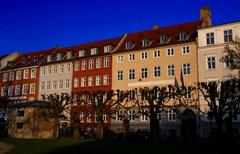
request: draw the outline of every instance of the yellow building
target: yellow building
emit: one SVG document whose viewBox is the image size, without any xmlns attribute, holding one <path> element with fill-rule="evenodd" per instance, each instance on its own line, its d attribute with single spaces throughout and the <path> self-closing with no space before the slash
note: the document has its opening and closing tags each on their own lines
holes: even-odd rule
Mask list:
<svg viewBox="0 0 240 154">
<path fill-rule="evenodd" d="M 112 54 L 112 89 L 114 90 L 118 89 L 125 90 L 132 90 L 142 87 L 150 87 L 157 86 L 162 87 L 176 84 L 176 79 L 181 87 L 181 72 L 182 74 L 185 87 L 192 86 L 198 82 L 197 49 L 197 45 L 196 41 L 197 35 L 197 30 L 201 25 L 201 21 L 196 21 L 160 28 L 158 28 L 155 24 L 152 30 L 128 34 L 126 36 L 120 47 Z M 177 120 L 177 113 L 170 109 L 166 115 L 161 115 L 161 123 L 170 123 L 171 127 L 167 128 L 170 136 L 171 134 L 179 135 L 180 129 L 176 131 L 176 124 L 180 125 L 180 121 Z M 130 129 L 135 130 L 140 129 L 146 131 L 149 129 L 149 118 L 143 116 L 143 115 L 137 118 L 130 118 L 130 122 L 131 124 Z M 112 121 L 112 129 L 121 132 L 122 122 L 116 116 L 116 119 Z M 136 108 L 131 111 L 127 111 L 129 115 L 138 112 Z M 125 111 L 118 111 L 123 113 Z"/>
</svg>

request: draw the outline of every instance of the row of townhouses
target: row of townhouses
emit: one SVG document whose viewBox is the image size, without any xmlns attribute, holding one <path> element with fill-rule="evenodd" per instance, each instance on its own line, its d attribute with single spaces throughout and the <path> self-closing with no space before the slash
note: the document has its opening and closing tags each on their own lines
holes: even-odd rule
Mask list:
<svg viewBox="0 0 240 154">
<path fill-rule="evenodd" d="M 184 81 L 187 87 L 203 81 L 213 81 L 226 79 L 238 73 L 229 69 L 229 63 L 219 62 L 224 53 L 224 47 L 232 41 L 237 40 L 240 36 L 240 21 L 212 26 L 210 8 L 206 7 L 200 10 L 200 20 L 164 27 L 153 26 L 151 30 L 133 33 L 126 33 L 122 37 L 90 43 L 64 48 L 57 47 L 52 49 L 18 55 L 17 53 L 3 57 L 3 65 L 1 59 L 0 85 L 1 95 L 20 102 L 26 102 L 36 100 L 41 100 L 43 94 L 59 93 L 71 93 L 75 94 L 82 91 L 111 90 L 130 90 L 141 87 L 163 86 L 165 85 L 174 84 L 175 78 L 180 81 L 180 74 L 182 70 Z M 180 123 L 174 110 L 170 109 L 163 115 L 159 115 L 161 133 L 168 136 L 174 135 L 180 136 Z M 130 118 L 130 129 L 137 130 L 149 130 L 149 119 L 143 115 L 137 118 Z M 210 127 L 204 124 L 208 123 L 207 114 L 203 114 L 195 121 L 200 125 L 204 125 L 197 130 L 199 135 L 203 136 L 208 134 Z M 122 132 L 122 119 L 104 116 L 104 121 L 111 126 L 114 131 Z M 80 123 L 94 123 L 96 120 L 88 118 L 84 119 L 84 113 L 80 111 L 76 112 L 80 118 Z M 130 114 L 137 112 L 132 110 Z M 204 104 L 203 100 L 198 103 Z"/>
</svg>

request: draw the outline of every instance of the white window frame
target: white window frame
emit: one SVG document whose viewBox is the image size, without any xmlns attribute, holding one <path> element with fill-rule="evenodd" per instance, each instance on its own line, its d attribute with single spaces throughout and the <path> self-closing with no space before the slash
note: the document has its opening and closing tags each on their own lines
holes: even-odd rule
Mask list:
<svg viewBox="0 0 240 154">
<path fill-rule="evenodd" d="M 148 71 L 147 67 L 143 67 L 145 68 L 141 68 L 141 79 L 147 79 L 148 77 Z"/>
<path fill-rule="evenodd" d="M 81 77 L 81 87 L 86 87 L 86 81 L 87 83 L 86 78 L 86 77 Z"/>
<path fill-rule="evenodd" d="M 15 76 L 15 72 L 14 71 L 10 71 L 12 72 L 9 72 L 9 81 L 14 81 Z"/>
<path fill-rule="evenodd" d="M 218 56 L 214 55 L 207 55 L 206 58 L 206 69 L 209 70 L 216 70 L 217 68 L 217 58 L 216 57 Z M 209 68 L 208 62 L 208 58 L 213 58 L 214 57 L 215 59 L 214 63 L 215 61 L 215 68 L 212 68 L 212 61 L 211 64 L 211 68 Z"/>
<path fill-rule="evenodd" d="M 167 56 L 174 56 L 175 52 L 174 53 L 174 48 L 168 48 L 167 51 Z"/>
<path fill-rule="evenodd" d="M 34 77 L 35 79 L 37 75 L 37 71 L 36 68 L 32 68 L 31 71 L 31 76 L 32 80 Z"/>
<path fill-rule="evenodd" d="M 232 41 L 233 41 L 233 30 L 231 29 L 227 29 L 223 31 L 224 35 L 224 43 L 228 43 Z"/>
<path fill-rule="evenodd" d="M 107 74 L 105 75 L 103 75 L 103 85 L 109 85 L 109 75 Z"/>
<path fill-rule="evenodd" d="M 118 70 L 117 73 L 117 80 L 123 80 L 123 70 Z"/>
<path fill-rule="evenodd" d="M 29 71 L 30 70 L 26 69 L 24 70 L 23 71 L 23 79 L 28 79 L 29 77 Z"/>
<path fill-rule="evenodd" d="M 211 45 L 215 44 L 215 33 L 213 32 L 209 32 L 207 33 L 206 34 L 206 45 Z M 213 33 L 213 37 L 212 35 Z"/>
<path fill-rule="evenodd" d="M 65 84 L 65 88 L 69 89 L 70 87 L 70 80 L 68 79 L 66 79 Z"/>
<path fill-rule="evenodd" d="M 74 71 L 79 71 L 80 69 L 80 62 L 79 61 L 75 61 L 74 67 Z"/>
<path fill-rule="evenodd" d="M 167 68 L 168 73 L 167 71 L 167 73 L 169 77 L 171 77 L 175 76 L 175 66 L 173 64 L 169 64 Z M 172 66 L 174 67 L 169 67 Z"/>
<path fill-rule="evenodd" d="M 154 50 L 153 53 L 153 58 L 159 58 L 161 55 L 161 51 L 159 50 Z"/>
<path fill-rule="evenodd" d="M 182 49 L 182 54 L 190 54 L 190 47 L 188 46 L 183 46 Z"/>
<path fill-rule="evenodd" d="M 86 60 L 82 60 L 81 65 L 81 70 L 86 70 L 87 68 L 87 64 Z"/>
<path fill-rule="evenodd" d="M 175 109 L 169 109 L 168 112 L 168 121 L 174 122 L 175 120 L 176 122 L 176 111 L 173 110 Z"/>
<path fill-rule="evenodd" d="M 16 80 L 21 80 L 22 71 L 20 70 L 18 71 L 16 71 Z"/>
<path fill-rule="evenodd" d="M 21 85 L 15 85 L 15 96 L 19 96 L 21 93 Z"/>
<path fill-rule="evenodd" d="M 79 78 L 74 78 L 74 88 L 78 88 L 79 86 Z"/>
<path fill-rule="evenodd" d="M 141 55 L 141 60 L 146 60 L 148 56 L 147 53 L 148 52 L 142 52 Z"/>
<path fill-rule="evenodd" d="M 57 81 L 55 80 L 54 80 L 52 85 L 52 89 L 56 90 L 58 87 Z"/>
<path fill-rule="evenodd" d="M 94 86 L 94 77 L 93 76 L 89 76 L 88 79 L 88 86 L 91 86 L 89 87 Z"/>
<path fill-rule="evenodd" d="M 43 80 L 41 83 L 41 90 L 45 90 L 45 82 Z"/>
<path fill-rule="evenodd" d="M 161 66 L 154 66 L 153 70 L 153 74 L 154 78 L 158 78 L 161 77 Z M 156 74 L 157 74 L 157 75 L 156 76 Z M 159 74 L 159 75 L 158 76 L 158 74 Z"/>
<path fill-rule="evenodd" d="M 31 84 L 30 85 L 30 94 L 35 94 L 36 90 L 36 85 L 37 84 L 33 83 Z"/>
<path fill-rule="evenodd" d="M 190 63 L 186 63 L 182 65 L 183 75 L 186 75 L 184 76 L 189 75 L 191 74 L 191 64 Z"/>
<path fill-rule="evenodd" d="M 96 61 L 96 68 L 98 69 L 102 67 L 101 65 L 102 61 L 102 59 L 101 58 L 97 58 Z"/>
<path fill-rule="evenodd" d="M 129 80 L 133 80 L 137 78 L 136 77 L 135 71 L 136 73 L 135 69 L 129 69 L 128 73 L 129 71 L 129 77 L 128 78 Z"/>
<path fill-rule="evenodd" d="M 135 54 L 134 53 L 130 53 L 129 56 L 129 61 L 134 61 L 135 59 Z"/>
<path fill-rule="evenodd" d="M 94 59 L 89 59 L 89 65 L 88 69 L 94 69 Z"/>
<path fill-rule="evenodd" d="M 9 86 L 8 89 L 8 96 L 13 96 L 13 86 Z"/>
<path fill-rule="evenodd" d="M 59 86 L 58 84 L 59 89 L 63 89 L 63 84 L 64 86 L 63 80 L 59 80 Z"/>
<path fill-rule="evenodd" d="M 96 77 L 96 84 L 95 82 L 96 86 L 101 86 L 101 77 L 102 76 L 98 75 Z"/>
<path fill-rule="evenodd" d="M 123 61 L 123 55 L 118 55 L 117 58 L 117 63 L 122 63 Z"/>
<path fill-rule="evenodd" d="M 104 57 L 104 68 L 110 67 L 109 66 L 109 57 Z"/>
<path fill-rule="evenodd" d="M 23 84 L 22 89 L 22 94 L 24 95 L 28 94 L 28 84 Z"/>
<path fill-rule="evenodd" d="M 3 73 L 3 76 L 2 81 L 5 82 L 6 82 L 8 77 L 8 73 L 4 72 L 6 73 Z"/>
</svg>

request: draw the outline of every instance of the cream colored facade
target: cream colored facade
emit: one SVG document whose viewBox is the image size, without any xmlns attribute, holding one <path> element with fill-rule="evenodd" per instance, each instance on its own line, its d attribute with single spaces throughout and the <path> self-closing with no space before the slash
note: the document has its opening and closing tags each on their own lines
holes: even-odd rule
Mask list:
<svg viewBox="0 0 240 154">
<path fill-rule="evenodd" d="M 48 64 L 50 65 L 41 66 L 40 68 L 39 87 L 39 94 L 38 98 L 41 100 L 42 99 L 42 95 L 46 94 L 47 95 L 56 93 L 57 94 L 66 93 L 71 94 L 72 88 L 72 77 L 73 71 L 72 67 L 72 62 L 61 62 L 63 63 Z"/>
<path fill-rule="evenodd" d="M 173 85 L 176 77 L 180 85 L 180 79 L 181 69 L 183 69 L 183 64 L 190 64 L 190 74 L 183 75 L 184 80 L 184 84 L 187 86 L 193 85 L 198 82 L 197 75 L 197 56 L 196 51 L 197 53 L 196 43 L 188 43 L 184 44 L 180 44 L 169 46 L 154 48 L 147 49 L 135 51 L 126 52 L 115 54 L 113 54 L 112 71 L 113 72 L 112 77 L 112 89 L 130 90 L 136 88 L 143 87 L 164 86 L 169 85 Z M 168 74 L 168 65 L 174 65 L 175 75 L 170 77 Z M 154 67 L 157 67 L 160 66 L 160 77 L 154 77 Z M 129 78 L 129 70 L 135 69 L 135 79 L 131 80 Z M 142 68 L 147 68 L 147 78 L 142 78 L 141 74 Z M 118 80 L 118 71 L 123 71 L 123 80 Z M 170 49 L 171 47 L 174 51 L 174 55 L 167 55 L 168 49 Z M 189 47 L 189 53 L 183 54 L 183 47 Z M 154 51 L 160 51 L 160 57 L 154 57 Z M 141 56 L 145 51 L 147 54 L 147 58 L 143 60 Z M 135 54 L 135 60 L 130 60 L 129 58 L 131 54 Z M 123 61 L 118 61 L 118 57 L 122 56 Z"/>
<path fill-rule="evenodd" d="M 236 40 L 240 38 L 240 22 L 235 22 L 233 23 L 225 24 L 214 26 L 203 28 L 198 30 L 198 52 L 199 74 L 199 80 L 200 82 L 213 81 L 220 81 L 231 77 L 232 76 L 236 75 L 237 71 L 232 71 L 228 68 L 227 64 L 220 61 L 221 59 L 226 53 L 224 53 L 224 48 L 225 46 L 230 44 L 229 41 L 224 39 L 224 33 L 226 34 L 225 35 L 231 31 L 232 33 L 232 40 Z M 207 44 L 207 35 L 209 36 L 210 33 L 212 33 L 214 41 L 213 43 Z M 215 67 L 210 66 L 214 63 L 215 63 Z"/>
<path fill-rule="evenodd" d="M 7 66 L 7 64 L 9 61 L 13 61 L 19 56 L 21 55 L 17 52 L 15 52 L 13 53 L 9 55 L 8 55 L 0 60 L 0 69 L 1 69 Z"/>
</svg>

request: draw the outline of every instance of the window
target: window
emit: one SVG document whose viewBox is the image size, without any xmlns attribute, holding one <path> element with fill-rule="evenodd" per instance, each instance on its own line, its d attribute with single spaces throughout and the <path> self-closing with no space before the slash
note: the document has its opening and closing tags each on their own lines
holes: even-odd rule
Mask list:
<svg viewBox="0 0 240 154">
<path fill-rule="evenodd" d="M 155 50 L 154 53 L 154 58 L 159 58 L 160 56 L 160 50 Z"/>
<path fill-rule="evenodd" d="M 174 54 L 174 49 L 173 48 L 169 48 L 168 50 L 167 48 L 167 56 L 173 56 Z"/>
<path fill-rule="evenodd" d="M 61 64 L 60 67 L 60 73 L 63 73 L 64 71 L 64 64 Z"/>
<path fill-rule="evenodd" d="M 131 100 L 135 100 L 136 95 L 136 91 L 134 90 L 130 90 L 129 92 L 129 94 L 130 92 L 129 97 L 130 102 Z"/>
<path fill-rule="evenodd" d="M 161 73 L 161 71 L 160 66 L 155 66 L 154 69 L 154 77 L 160 77 Z"/>
<path fill-rule="evenodd" d="M 43 76 L 46 75 L 46 67 L 44 67 L 46 66 L 42 67 L 42 71 L 41 71 Z"/>
<path fill-rule="evenodd" d="M 63 87 L 63 80 L 60 80 L 59 83 L 59 89 L 62 89 Z"/>
<path fill-rule="evenodd" d="M 109 75 L 104 75 L 103 78 L 103 85 L 109 85 Z"/>
<path fill-rule="evenodd" d="M 108 53 L 108 52 L 112 51 L 113 47 L 112 45 L 108 45 L 104 46 L 104 53 Z"/>
<path fill-rule="evenodd" d="M 101 58 L 97 58 L 96 61 L 96 68 L 101 68 Z"/>
<path fill-rule="evenodd" d="M 149 39 L 145 39 L 143 40 L 142 41 L 142 45 L 143 47 L 147 47 L 150 46 L 151 42 L 151 40 Z"/>
<path fill-rule="evenodd" d="M 141 114 L 142 112 L 141 117 L 141 121 L 147 121 L 148 120 L 147 113 L 148 113 L 147 110 L 142 110 Z"/>
<path fill-rule="evenodd" d="M 174 65 L 168 65 L 168 76 L 174 76 L 175 74 L 175 72 Z"/>
<path fill-rule="evenodd" d="M 24 116 L 24 111 L 17 111 L 17 116 L 22 117 Z"/>
<path fill-rule="evenodd" d="M 30 85 L 30 94 L 35 94 L 35 83 L 31 84 Z"/>
<path fill-rule="evenodd" d="M 162 118 L 161 113 L 157 113 L 157 118 L 158 120 L 162 120 Z"/>
<path fill-rule="evenodd" d="M 16 80 L 21 80 L 21 71 L 17 71 L 16 74 Z"/>
<path fill-rule="evenodd" d="M 79 118 L 80 122 L 84 122 L 84 114 L 85 113 L 81 112 Z"/>
<path fill-rule="evenodd" d="M 129 61 L 134 61 L 135 59 L 135 54 L 129 54 Z"/>
<path fill-rule="evenodd" d="M 48 90 L 51 89 L 51 81 L 47 81 L 47 88 Z"/>
<path fill-rule="evenodd" d="M 188 33 L 186 32 L 181 32 L 179 35 L 179 39 L 180 41 L 184 41 L 188 39 Z"/>
<path fill-rule="evenodd" d="M 135 111 L 133 110 L 129 110 L 129 114 L 128 112 L 129 116 L 129 121 L 134 121 L 135 117 Z"/>
<path fill-rule="evenodd" d="M 168 121 L 175 121 L 176 119 L 176 111 L 173 109 L 169 109 L 168 112 Z"/>
<path fill-rule="evenodd" d="M 190 64 L 189 63 L 187 64 L 183 64 L 183 74 L 185 75 L 189 75 L 190 73 Z"/>
<path fill-rule="evenodd" d="M 233 56 L 229 55 L 227 55 L 226 54 L 225 59 L 224 63 L 225 61 L 224 66 L 226 68 L 231 68 L 233 65 Z"/>
<path fill-rule="evenodd" d="M 21 122 L 17 122 L 17 129 L 23 129 L 23 123 Z"/>
<path fill-rule="evenodd" d="M 101 84 L 101 76 L 96 76 L 96 86 L 100 86 Z"/>
<path fill-rule="evenodd" d="M 118 70 L 117 73 L 117 80 L 123 80 L 123 71 L 122 70 Z"/>
<path fill-rule="evenodd" d="M 94 59 L 90 59 L 89 62 L 89 69 L 94 69 Z"/>
<path fill-rule="evenodd" d="M 48 74 L 50 75 L 52 72 L 52 67 L 50 66 L 48 66 Z"/>
<path fill-rule="evenodd" d="M 1 96 L 6 96 L 6 87 L 2 87 L 1 92 Z"/>
<path fill-rule="evenodd" d="M 21 85 L 16 85 L 15 88 L 15 95 L 17 96 L 21 94 Z"/>
<path fill-rule="evenodd" d="M 92 114 L 90 112 L 87 117 L 87 122 L 90 123 L 92 122 Z"/>
<path fill-rule="evenodd" d="M 168 43 L 169 38 L 168 37 L 167 35 L 164 35 L 160 36 L 160 44 L 164 44 Z"/>
<path fill-rule="evenodd" d="M 57 81 L 55 81 L 57 80 L 53 81 L 53 89 L 56 90 L 57 88 Z"/>
<path fill-rule="evenodd" d="M 43 82 L 45 81 L 41 82 L 41 90 L 45 90 L 45 82 Z"/>
<path fill-rule="evenodd" d="M 206 39 L 207 45 L 215 44 L 214 43 L 214 33 L 212 32 L 206 34 Z"/>
<path fill-rule="evenodd" d="M 78 88 L 79 86 L 79 78 L 74 78 L 74 88 Z"/>
<path fill-rule="evenodd" d="M 81 87 L 86 87 L 86 77 L 81 77 Z"/>
<path fill-rule="evenodd" d="M 141 71 L 141 78 L 143 79 L 147 78 L 147 68 L 142 68 Z"/>
<path fill-rule="evenodd" d="M 8 89 L 8 96 L 12 96 L 13 94 L 13 86 L 9 86 Z"/>
<path fill-rule="evenodd" d="M 107 121 L 107 115 L 105 114 L 103 114 L 103 122 L 106 123 Z"/>
<path fill-rule="evenodd" d="M 233 41 L 233 38 L 232 29 L 228 29 L 230 30 L 224 30 L 224 41 L 225 43 Z"/>
<path fill-rule="evenodd" d="M 147 52 L 142 52 L 141 55 L 141 59 L 147 59 Z"/>
<path fill-rule="evenodd" d="M 122 55 L 118 55 L 117 58 L 117 62 L 120 63 L 118 62 L 123 62 L 123 56 Z"/>
<path fill-rule="evenodd" d="M 80 69 L 80 65 L 79 61 L 76 61 L 74 67 L 74 71 L 79 71 Z"/>
<path fill-rule="evenodd" d="M 58 65 L 54 65 L 53 73 L 56 73 L 54 74 L 58 73 Z"/>
<path fill-rule="evenodd" d="M 82 68 L 81 66 L 82 70 L 86 70 L 86 66 L 87 68 L 86 64 L 86 60 L 82 60 Z"/>
<path fill-rule="evenodd" d="M 125 49 L 131 49 L 133 47 L 133 43 L 131 41 L 127 41 L 125 44 Z"/>
<path fill-rule="evenodd" d="M 131 80 L 135 79 L 135 70 L 134 69 L 130 69 L 129 72 L 129 80 Z"/>
<path fill-rule="evenodd" d="M 209 70 L 217 68 L 216 67 L 216 60 L 215 56 L 211 56 L 213 57 L 207 57 L 207 67 Z"/>
<path fill-rule="evenodd" d="M 65 64 L 67 65 L 66 70 L 66 72 L 70 72 L 71 71 L 71 67 L 70 63 Z"/>
<path fill-rule="evenodd" d="M 70 52 L 67 52 L 67 59 L 71 59 L 72 57 L 72 51 L 68 51 Z"/>
<path fill-rule="evenodd" d="M 91 55 L 96 55 L 98 51 L 98 48 L 92 48 L 91 51 Z"/>
<path fill-rule="evenodd" d="M 32 68 L 34 69 L 31 69 L 31 78 L 36 78 L 36 68 Z"/>
<path fill-rule="evenodd" d="M 47 58 L 47 62 L 51 62 L 52 60 L 52 55 L 48 55 Z"/>
<path fill-rule="evenodd" d="M 116 114 L 116 120 L 117 122 L 121 122 L 122 121 L 122 117 L 123 115 L 121 110 L 119 111 L 117 111 Z"/>
<path fill-rule="evenodd" d="M 189 54 L 190 50 L 189 51 L 189 46 L 183 46 L 182 49 L 182 53 L 185 54 Z"/>
<path fill-rule="evenodd" d="M 109 57 L 104 57 L 104 68 L 110 67 L 109 66 Z"/>
<path fill-rule="evenodd" d="M 15 76 L 14 78 L 15 73 L 13 72 L 8 73 L 10 74 L 9 77 L 9 81 L 14 81 Z"/>
<path fill-rule="evenodd" d="M 4 82 L 8 81 L 7 80 L 8 73 L 3 73 L 3 80 L 2 78 L 3 82 Z"/>
<path fill-rule="evenodd" d="M 70 80 L 68 78 L 66 81 L 66 88 L 70 88 Z"/>
<path fill-rule="evenodd" d="M 80 50 L 79 53 L 79 57 L 84 57 L 86 52 L 85 50 Z"/>
<path fill-rule="evenodd" d="M 187 99 L 191 99 L 191 87 L 186 87 L 186 97 Z"/>
<path fill-rule="evenodd" d="M 88 86 L 94 86 L 94 78 L 95 77 L 92 76 L 88 77 Z"/>
<path fill-rule="evenodd" d="M 27 69 L 25 69 L 23 73 L 24 73 L 23 79 L 28 79 L 29 75 L 29 70 Z"/>
<path fill-rule="evenodd" d="M 62 58 L 62 53 L 58 53 L 57 56 L 57 60 L 61 60 Z"/>
</svg>

